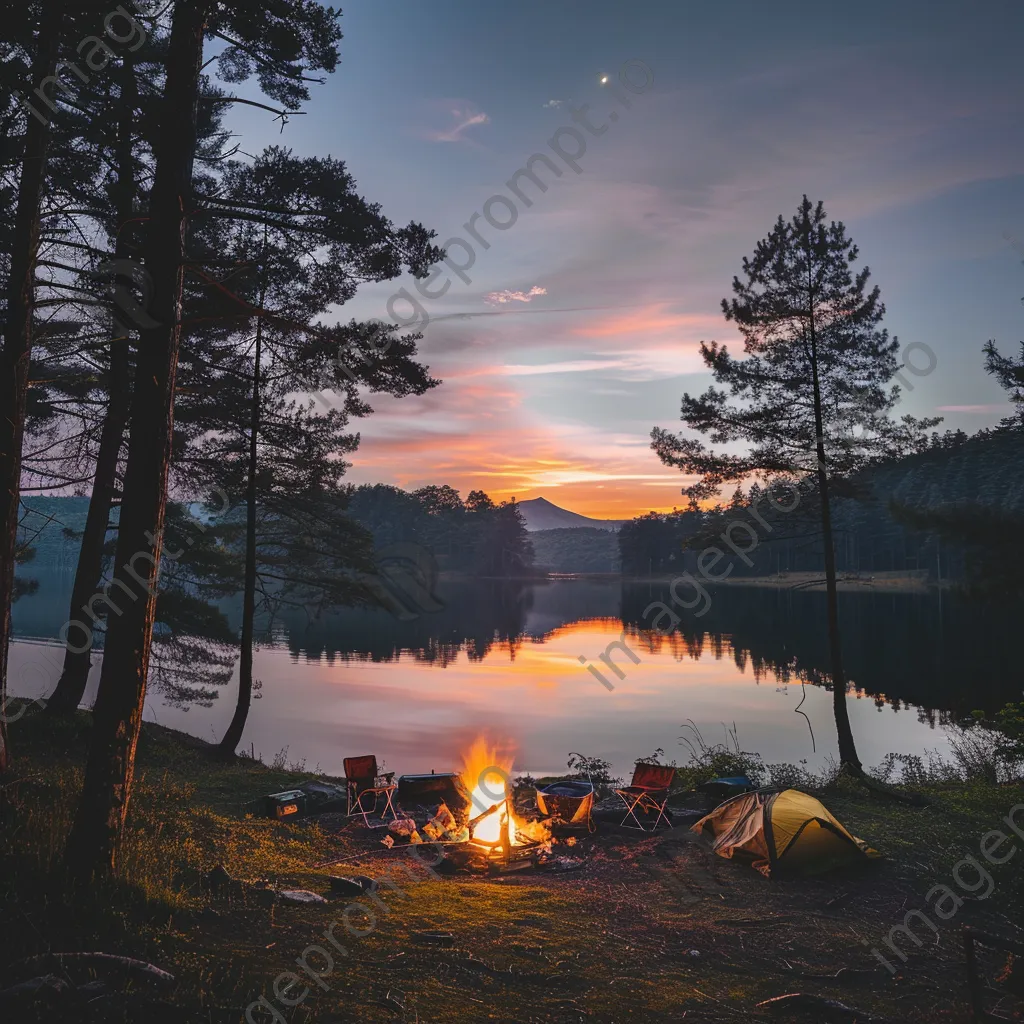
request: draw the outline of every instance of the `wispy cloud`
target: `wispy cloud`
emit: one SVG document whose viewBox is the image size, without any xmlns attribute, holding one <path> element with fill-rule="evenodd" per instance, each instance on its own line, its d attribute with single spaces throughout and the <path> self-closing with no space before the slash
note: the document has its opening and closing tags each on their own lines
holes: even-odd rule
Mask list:
<svg viewBox="0 0 1024 1024">
<path fill-rule="evenodd" d="M 438 142 L 453 142 L 468 141 L 465 133 L 471 128 L 479 125 L 491 123 L 488 115 L 482 111 L 476 110 L 472 105 L 461 103 L 448 108 L 448 114 L 454 122 L 452 126 L 442 130 L 429 130 L 425 133 L 430 140 Z"/>
<path fill-rule="evenodd" d="M 941 412 L 962 413 L 987 414 L 999 413 L 1008 411 L 1011 407 L 1010 404 L 1002 403 L 1000 404 L 979 404 L 957 405 L 942 405 L 937 407 L 937 411 Z"/>
<path fill-rule="evenodd" d="M 528 292 L 506 289 L 487 293 L 484 297 L 484 301 L 493 305 L 499 305 L 517 302 L 530 303 L 534 297 L 547 295 L 547 289 L 539 286 L 533 286 Z"/>
<path fill-rule="evenodd" d="M 550 99 L 542 105 L 545 108 L 556 108 L 561 106 L 564 101 L 559 99 Z"/>
<path fill-rule="evenodd" d="M 567 361 L 530 364 L 508 364 L 502 367 L 502 372 L 509 376 L 527 376 L 558 373 L 583 372 L 623 367 L 623 359 L 594 360 L 580 359 Z"/>
<path fill-rule="evenodd" d="M 590 337 L 648 337 L 668 332 L 675 337 L 684 329 L 701 329 L 713 325 L 721 326 L 721 317 L 672 312 L 665 303 L 653 303 L 638 312 L 601 318 L 572 328 L 573 334 Z"/>
</svg>

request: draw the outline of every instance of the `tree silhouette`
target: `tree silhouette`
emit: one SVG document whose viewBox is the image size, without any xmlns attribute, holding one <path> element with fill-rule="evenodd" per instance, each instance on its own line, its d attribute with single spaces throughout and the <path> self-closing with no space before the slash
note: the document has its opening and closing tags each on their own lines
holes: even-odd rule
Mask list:
<svg viewBox="0 0 1024 1024">
<path fill-rule="evenodd" d="M 859 254 L 841 222 L 827 222 L 823 203 L 812 204 L 805 195 L 791 222 L 779 217 L 772 231 L 743 262 L 743 279 L 733 278 L 733 299 L 722 299 L 725 319 L 736 324 L 743 338 L 745 359 L 735 359 L 724 344 L 701 342 L 701 353 L 717 384 L 699 396 L 683 395 L 681 418 L 687 428 L 709 436 L 712 444 L 747 444 L 744 454 L 711 452 L 702 441 L 654 428 L 651 445 L 663 462 L 699 477 L 685 492 L 693 499 L 706 499 L 718 493 L 724 483 L 760 477 L 770 485 L 789 484 L 794 507 L 800 502 L 797 484 L 812 487 L 820 517 L 827 585 L 827 621 L 835 717 L 841 762 L 850 772 L 863 777 L 848 714 L 839 622 L 830 495 L 867 463 L 918 449 L 925 431 L 939 420 L 891 419 L 889 414 L 899 399 L 899 387 L 888 384 L 897 372 L 898 341 L 880 326 L 885 311 L 877 286 L 868 291 L 869 268 L 852 271 Z"/>
<path fill-rule="evenodd" d="M 222 78 L 233 83 L 256 75 L 263 93 L 292 109 L 309 97 L 304 70 L 334 70 L 338 60 L 337 44 L 340 37 L 333 10 L 307 0 L 286 0 L 269 6 L 207 0 L 176 0 L 173 8 L 160 113 L 161 129 L 157 146 L 144 249 L 146 269 L 153 281 L 149 312 L 153 326 L 141 330 L 130 416 L 130 429 L 113 580 L 138 597 L 110 622 L 93 719 L 93 730 L 82 795 L 65 851 L 65 864 L 74 878 L 82 883 L 112 874 L 131 794 L 155 614 L 156 583 L 162 551 L 173 435 L 174 389 L 181 339 L 188 224 L 194 205 L 193 171 L 198 135 L 199 103 L 233 102 L 233 98 L 203 93 L 203 42 L 208 35 L 229 43 L 216 57 Z"/>
<path fill-rule="evenodd" d="M 34 281 L 39 250 L 40 208 L 45 183 L 52 108 L 44 102 L 42 111 L 26 115 L 23 159 L 14 212 L 5 296 L 3 343 L 0 353 L 0 552 L 0 772 L 6 771 L 10 763 L 5 713 L 11 601 L 13 597 L 16 544 L 19 516 L 21 463 L 29 369 L 33 339 Z M 41 5 L 30 65 L 24 81 L 17 83 L 26 94 L 54 75 L 59 58 L 67 5 L 61 0 L 51 0 Z M 30 11 L 22 10 L 16 28 L 24 29 L 23 18 Z"/>
</svg>

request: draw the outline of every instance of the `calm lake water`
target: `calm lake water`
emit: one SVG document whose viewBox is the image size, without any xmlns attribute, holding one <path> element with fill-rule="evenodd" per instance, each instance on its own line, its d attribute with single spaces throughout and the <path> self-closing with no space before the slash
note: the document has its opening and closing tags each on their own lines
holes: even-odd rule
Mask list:
<svg viewBox="0 0 1024 1024">
<path fill-rule="evenodd" d="M 816 768 L 836 752 L 830 693 L 819 682 L 828 660 L 823 594 L 734 588 L 719 589 L 702 619 L 689 614 L 669 638 L 643 631 L 642 611 L 652 600 L 668 600 L 667 585 L 560 579 L 545 583 L 484 581 L 440 583 L 442 609 L 402 622 L 385 612 L 353 611 L 312 621 L 297 615 L 281 620 L 255 655 L 255 676 L 263 681 L 262 698 L 254 703 L 242 744 L 268 760 L 286 747 L 288 760 L 340 775 L 342 757 L 371 752 L 399 773 L 457 768 L 460 752 L 480 732 L 514 749 L 516 769 L 536 774 L 563 771 L 569 751 L 607 758 L 621 776 L 630 774 L 633 761 L 661 746 L 670 758 L 686 759 L 682 723 L 692 719 L 708 742 L 722 741 L 734 723 L 743 749 L 760 752 L 767 761 L 805 762 Z M 853 727 L 864 763 L 877 764 L 886 753 L 947 752 L 946 723 L 978 706 L 994 709 L 1020 697 L 1019 608 L 983 608 L 943 595 L 852 593 L 840 595 L 846 662 L 855 692 L 848 697 Z M 44 696 L 59 675 L 62 649 L 40 641 L 56 637 L 66 616 L 70 577 L 52 574 L 14 608 L 15 631 L 23 639 L 11 646 L 11 691 L 22 696 Z M 148 693 L 145 719 L 211 739 L 219 738 L 231 716 L 235 681 L 230 682 L 209 707 L 173 707 L 156 686 Z M 625 676 L 621 680 L 598 663 L 598 656 L 623 633 L 638 662 L 613 653 Z M 600 667 L 615 689 L 609 691 L 579 662 L 580 655 Z M 98 672 L 98 656 L 87 699 L 91 700 Z"/>
</svg>

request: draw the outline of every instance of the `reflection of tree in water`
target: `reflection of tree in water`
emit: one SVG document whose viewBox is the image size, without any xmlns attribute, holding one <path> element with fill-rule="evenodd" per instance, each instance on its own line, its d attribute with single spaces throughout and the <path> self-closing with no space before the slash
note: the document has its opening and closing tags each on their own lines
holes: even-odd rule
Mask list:
<svg viewBox="0 0 1024 1024">
<path fill-rule="evenodd" d="M 644 608 L 659 600 L 672 607 L 668 583 L 611 583 L 580 580 L 540 583 L 499 580 L 443 581 L 438 589 L 444 608 L 403 622 L 383 611 L 353 609 L 313 620 L 294 613 L 281 619 L 275 632 L 297 658 L 389 662 L 403 655 L 425 664 L 445 666 L 464 650 L 472 661 L 481 660 L 498 644 L 507 645 L 512 658 L 523 642 L 542 639 L 573 622 L 622 619 L 634 650 L 669 653 L 679 661 L 707 655 L 729 659 L 759 682 L 783 686 L 805 682 L 828 687 L 828 650 L 822 593 L 741 587 L 717 589 L 704 617 L 675 608 L 683 617 L 676 631 L 666 636 L 650 629 L 653 616 L 643 619 Z M 985 606 L 948 595 L 875 593 L 840 593 L 844 651 L 853 685 L 880 705 L 917 708 L 920 719 L 934 725 L 981 707 L 992 712 L 1020 695 L 1019 651 L 1016 641 L 1022 609 L 1017 606 Z"/>
<path fill-rule="evenodd" d="M 167 704 L 187 711 L 190 706 L 211 707 L 233 675 L 237 657 L 237 647 L 233 644 L 208 640 L 185 634 L 165 636 L 155 634 L 151 652 L 148 685 L 149 692 L 159 693 Z"/>
<path fill-rule="evenodd" d="M 1019 697 L 1021 674 L 1016 634 L 1022 611 L 1021 606 L 987 606 L 944 595 L 840 593 L 840 611 L 844 650 L 850 680 L 859 692 L 873 697 L 878 705 L 921 707 L 920 718 L 933 725 L 982 707 L 990 712 Z M 713 593 L 710 608 L 702 617 L 674 608 L 683 618 L 674 632 L 666 635 L 650 629 L 653 613 L 645 620 L 642 613 L 652 602 L 661 601 L 672 607 L 667 584 L 623 584 L 621 592 L 623 623 L 642 649 L 670 652 L 676 659 L 697 658 L 707 650 L 717 658 L 730 657 L 742 671 L 749 662 L 756 680 L 806 682 L 829 687 L 829 656 L 822 593 L 752 588 L 720 588 Z"/>
<path fill-rule="evenodd" d="M 277 622 L 292 653 L 309 661 L 326 660 L 389 662 L 404 654 L 422 663 L 444 666 L 455 660 L 461 650 L 473 661 L 483 660 L 496 644 L 507 645 L 513 660 L 526 634 L 526 616 L 533 604 L 533 587 L 528 582 L 512 580 L 476 580 L 463 582 L 443 582 L 437 591 L 444 607 L 403 622 L 382 609 L 350 609 L 313 618 L 294 612 L 280 614 Z"/>
</svg>

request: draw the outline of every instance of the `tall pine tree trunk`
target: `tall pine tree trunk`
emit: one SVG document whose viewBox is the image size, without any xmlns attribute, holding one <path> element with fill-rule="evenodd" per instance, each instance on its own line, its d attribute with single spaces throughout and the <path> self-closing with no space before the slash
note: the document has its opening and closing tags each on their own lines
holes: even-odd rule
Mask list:
<svg viewBox="0 0 1024 1024">
<path fill-rule="evenodd" d="M 250 421 L 249 451 L 246 486 L 246 540 L 242 620 L 240 641 L 239 682 L 235 711 L 228 728 L 219 746 L 219 754 L 228 757 L 233 755 L 241 739 L 251 704 L 255 602 L 257 567 L 256 502 L 257 494 L 258 444 L 261 402 L 260 385 L 262 330 L 262 316 L 257 318 L 255 345 L 253 387 Z M 261 289 L 258 308 L 263 309 L 265 295 Z"/>
<path fill-rule="evenodd" d="M 830 652 L 834 715 L 837 731 L 840 763 L 858 773 L 862 771 L 849 718 L 846 680 L 842 660 L 835 559 L 824 435 L 824 428 L 817 360 L 817 338 L 812 311 L 810 323 L 812 376 L 817 458 L 817 474 L 821 507 L 821 519 L 826 581 L 827 618 Z"/>
<path fill-rule="evenodd" d="M 130 434 L 113 578 L 120 613 L 110 614 L 83 792 L 66 849 L 66 865 L 72 878 L 81 883 L 112 875 L 131 795 L 135 755 L 144 703 L 164 527 L 173 420 L 173 397 L 180 337 L 186 226 L 192 199 L 192 169 L 197 137 L 196 112 L 206 10 L 206 0 L 177 0 L 172 23 L 146 250 L 146 267 L 152 278 L 151 316 L 159 326 L 141 331 L 132 404 Z"/>
<path fill-rule="evenodd" d="M 130 392 L 128 327 L 115 312 L 113 329 L 115 335 L 110 344 L 108 402 L 100 439 L 91 496 L 77 564 L 70 605 L 65 657 L 61 676 L 47 703 L 47 714 L 59 716 L 73 713 L 82 701 L 89 676 L 95 622 L 90 604 L 100 584 L 105 539 L 116 486 L 116 474 L 121 445 L 128 417 Z M 130 253 L 128 223 L 133 216 L 136 191 L 132 146 L 137 94 L 134 64 L 128 54 L 123 62 L 120 95 L 120 114 L 118 128 L 115 260 L 125 259 Z"/>
<path fill-rule="evenodd" d="M 21 461 L 33 324 L 34 281 L 40 232 L 40 205 L 44 186 L 52 111 L 46 100 L 27 110 L 24 157 L 14 220 L 3 345 L 0 355 L 0 772 L 8 769 L 10 760 L 6 723 L 7 677 L 17 532 L 19 517 Z M 52 0 L 44 4 L 30 76 L 30 86 L 46 90 L 45 80 L 55 75 L 66 10 L 65 0 Z M 57 90 L 52 84 L 48 96 Z"/>
</svg>

